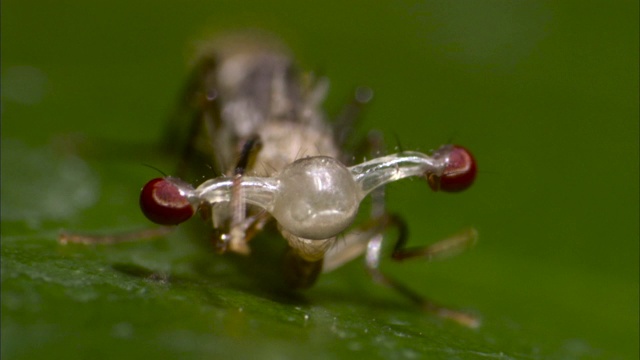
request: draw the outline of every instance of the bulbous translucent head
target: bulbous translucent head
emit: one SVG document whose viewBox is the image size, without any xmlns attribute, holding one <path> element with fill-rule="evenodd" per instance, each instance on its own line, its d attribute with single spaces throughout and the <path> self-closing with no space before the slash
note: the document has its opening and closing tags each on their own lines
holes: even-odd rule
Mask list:
<svg viewBox="0 0 640 360">
<path fill-rule="evenodd" d="M 335 236 L 346 229 L 353 222 L 358 210 L 360 199 L 360 191 L 348 169 L 338 161 L 330 157 L 318 156 L 298 160 L 286 167 L 278 176 L 278 191 L 275 197 L 272 213 L 281 226 L 286 229 L 292 234 L 302 238 L 314 240 L 326 239 Z"/>
<path fill-rule="evenodd" d="M 152 179 L 143 187 L 140 197 L 140 206 L 142 211 L 147 218 L 155 223 L 163 225 L 176 225 L 185 221 L 192 217 L 195 212 L 195 208 L 188 200 L 181 188 L 191 189 L 191 186 L 178 179 L 169 177 Z"/>
<path fill-rule="evenodd" d="M 429 185 L 434 191 L 457 192 L 464 190 L 471 186 L 475 179 L 477 171 L 477 165 L 475 160 L 471 153 L 464 147 L 457 145 L 446 145 L 437 150 L 432 156 L 437 159 L 445 159 L 446 167 L 441 175 L 431 174 L 427 173 L 426 175 Z"/>
</svg>

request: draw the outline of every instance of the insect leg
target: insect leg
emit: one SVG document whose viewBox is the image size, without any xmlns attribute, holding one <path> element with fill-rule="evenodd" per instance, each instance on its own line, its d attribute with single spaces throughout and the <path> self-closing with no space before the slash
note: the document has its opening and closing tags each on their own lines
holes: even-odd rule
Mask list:
<svg viewBox="0 0 640 360">
<path fill-rule="evenodd" d="M 343 108 L 334 121 L 334 131 L 336 143 L 343 148 L 351 136 L 355 127 L 356 122 L 358 121 L 366 104 L 369 103 L 373 96 L 373 91 L 369 88 L 361 87 L 356 89 L 355 95 Z"/>
<path fill-rule="evenodd" d="M 438 304 L 428 299 L 385 274 L 379 269 L 379 265 L 382 252 L 383 233 L 378 233 L 369 240 L 365 254 L 365 260 L 367 269 L 369 273 L 375 281 L 385 286 L 392 288 L 410 300 L 424 310 L 446 319 L 452 320 L 460 324 L 474 329 L 480 325 L 480 320 L 473 315 L 446 307 Z M 408 249 L 404 249 L 407 237 L 407 231 L 406 224 L 397 216 L 389 215 L 385 226 L 392 226 L 397 228 L 399 233 L 392 257 L 397 260 L 418 257 L 430 260 L 436 256 L 444 253 L 451 254 L 456 246 L 462 245 L 466 246 L 469 242 L 473 242 L 475 238 L 462 236 L 457 237 L 453 237 L 423 248 Z M 473 236 L 472 232 L 467 234 Z"/>
<path fill-rule="evenodd" d="M 126 242 L 131 242 L 147 240 L 160 237 L 167 235 L 173 231 L 175 227 L 164 226 L 159 227 L 110 235 L 86 235 L 74 233 L 69 233 L 64 231 L 59 234 L 58 239 L 59 243 L 64 245 L 70 243 L 78 243 L 87 245 L 94 244 L 104 244 L 108 245 Z"/>
<path fill-rule="evenodd" d="M 430 260 L 458 252 L 470 245 L 474 240 L 475 230 L 465 232 L 426 247 L 405 249 L 408 231 L 405 222 L 399 217 L 391 214 L 387 214 L 378 219 L 373 220 L 361 228 L 353 230 L 345 235 L 342 247 L 339 243 L 325 255 L 324 261 L 323 272 L 329 272 L 337 268 L 363 254 L 365 255 L 365 264 L 368 272 L 374 281 L 393 289 L 422 309 L 443 318 L 452 320 L 462 325 L 473 328 L 477 327 L 480 323 L 479 319 L 470 314 L 440 305 L 432 301 L 411 289 L 395 279 L 383 273 L 379 267 L 382 256 L 384 233 L 391 228 L 397 228 L 398 235 L 392 257 L 395 260 L 403 260 L 411 258 L 422 258 Z"/>
<path fill-rule="evenodd" d="M 422 258 L 430 261 L 450 257 L 465 251 L 475 244 L 478 236 L 477 231 L 473 228 L 468 228 L 428 246 L 419 247 L 405 248 L 406 239 L 398 239 L 396 245 L 392 254 L 392 258 L 397 261 L 401 261 L 409 259 Z"/>
<path fill-rule="evenodd" d="M 251 157 L 254 153 L 261 145 L 259 136 L 256 135 L 248 140 L 244 145 L 241 151 L 239 159 L 234 170 L 234 178 L 230 204 L 231 208 L 231 222 L 229 234 L 226 234 L 221 237 L 223 243 L 218 248 L 224 251 L 228 248 L 231 251 L 242 254 L 248 254 L 250 250 L 247 244 L 246 232 L 258 219 L 253 217 L 246 218 L 246 205 L 242 191 L 241 183 L 244 174 L 250 163 Z"/>
</svg>

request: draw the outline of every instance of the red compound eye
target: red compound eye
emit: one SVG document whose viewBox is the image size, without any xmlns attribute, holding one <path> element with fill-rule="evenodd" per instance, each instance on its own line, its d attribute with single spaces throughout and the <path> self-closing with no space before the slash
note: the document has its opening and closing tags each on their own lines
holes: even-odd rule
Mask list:
<svg viewBox="0 0 640 360">
<path fill-rule="evenodd" d="M 433 156 L 446 158 L 447 165 L 442 175 L 438 176 L 434 174 L 427 174 L 427 179 L 430 186 L 434 191 L 457 192 L 464 190 L 471 186 L 475 179 L 477 171 L 477 165 L 475 160 L 471 153 L 464 147 L 456 145 L 447 145 L 438 150 Z"/>
<path fill-rule="evenodd" d="M 142 211 L 147 218 L 155 223 L 163 225 L 176 225 L 185 221 L 192 217 L 195 212 L 195 208 L 182 193 L 180 188 L 185 186 L 190 189 L 189 185 L 175 178 L 156 178 L 149 181 L 142 189 L 140 197 L 140 206 Z"/>
</svg>

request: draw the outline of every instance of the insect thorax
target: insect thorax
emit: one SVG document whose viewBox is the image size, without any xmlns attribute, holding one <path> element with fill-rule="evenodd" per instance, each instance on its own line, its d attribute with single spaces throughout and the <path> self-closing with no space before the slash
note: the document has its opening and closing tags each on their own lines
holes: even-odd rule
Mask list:
<svg viewBox="0 0 640 360">
<path fill-rule="evenodd" d="M 246 141 L 257 137 L 259 141 L 259 150 L 248 173 L 264 176 L 269 176 L 295 160 L 307 156 L 325 155 L 335 157 L 339 154 L 332 132 L 320 107 L 327 89 L 326 81 L 314 82 L 310 74 L 300 74 L 285 48 L 270 38 L 249 39 L 236 36 L 218 43 L 212 52 L 204 55 L 215 58 L 217 65 L 213 75 L 207 80 L 206 91 L 215 93 L 220 105 L 219 119 L 205 121 L 219 165 L 229 169 L 234 166 L 240 151 Z"/>
</svg>

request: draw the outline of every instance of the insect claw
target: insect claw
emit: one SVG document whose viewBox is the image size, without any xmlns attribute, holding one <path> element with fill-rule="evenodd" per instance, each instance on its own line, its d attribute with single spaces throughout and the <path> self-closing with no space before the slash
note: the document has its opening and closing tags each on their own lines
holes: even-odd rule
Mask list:
<svg viewBox="0 0 640 360">
<path fill-rule="evenodd" d="M 247 243 L 244 231 L 238 227 L 231 228 L 230 236 L 230 240 L 228 244 L 229 250 L 236 253 L 243 255 L 250 255 L 250 248 Z"/>
</svg>

